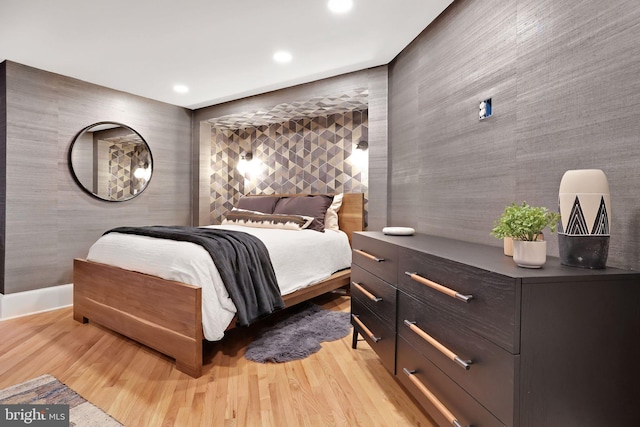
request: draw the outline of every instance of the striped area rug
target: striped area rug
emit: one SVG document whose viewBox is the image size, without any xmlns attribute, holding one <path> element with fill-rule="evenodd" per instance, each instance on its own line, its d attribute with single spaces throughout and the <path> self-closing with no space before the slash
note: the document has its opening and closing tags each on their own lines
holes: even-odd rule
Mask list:
<svg viewBox="0 0 640 427">
<path fill-rule="evenodd" d="M 85 427 L 117 427 L 123 425 L 109 415 L 83 398 L 77 393 L 51 375 L 44 375 L 37 378 L 0 390 L 0 404 L 62 404 L 69 405 L 70 426 Z"/>
</svg>

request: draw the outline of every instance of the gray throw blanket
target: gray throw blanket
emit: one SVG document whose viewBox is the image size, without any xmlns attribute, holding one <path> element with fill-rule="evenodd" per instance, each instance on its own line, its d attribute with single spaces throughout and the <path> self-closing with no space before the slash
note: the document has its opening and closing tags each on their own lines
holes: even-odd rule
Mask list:
<svg viewBox="0 0 640 427">
<path fill-rule="evenodd" d="M 238 231 L 179 226 L 149 226 L 147 227 L 120 227 L 109 230 L 105 234 L 112 232 L 143 235 L 151 237 L 191 242 L 200 245 L 207 250 L 218 270 L 228 292 L 237 309 L 237 325 L 246 326 L 256 320 L 284 307 L 283 302 L 268 252 L 263 242 L 253 235 Z"/>
</svg>

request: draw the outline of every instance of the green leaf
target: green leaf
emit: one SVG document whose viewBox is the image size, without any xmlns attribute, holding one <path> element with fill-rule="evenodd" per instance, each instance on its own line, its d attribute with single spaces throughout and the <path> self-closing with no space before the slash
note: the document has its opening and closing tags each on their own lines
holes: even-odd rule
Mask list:
<svg viewBox="0 0 640 427">
<path fill-rule="evenodd" d="M 552 233 L 555 232 L 556 225 L 560 219 L 560 215 L 555 212 L 550 212 L 546 207 L 533 207 L 524 202 L 520 205 L 512 204 L 505 207 L 503 214 L 494 223 L 494 227 L 490 234 L 499 239 L 506 237 L 510 237 L 518 240 L 535 241 L 545 228 L 549 228 Z"/>
</svg>

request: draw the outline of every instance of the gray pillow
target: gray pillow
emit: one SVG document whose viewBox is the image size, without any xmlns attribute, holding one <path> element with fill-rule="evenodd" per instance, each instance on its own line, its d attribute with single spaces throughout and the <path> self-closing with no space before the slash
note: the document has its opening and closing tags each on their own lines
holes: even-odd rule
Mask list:
<svg viewBox="0 0 640 427">
<path fill-rule="evenodd" d="M 238 202 L 236 207 L 239 209 L 254 211 L 270 214 L 274 213 L 275 206 L 280 198 L 279 196 L 242 196 Z"/>
<path fill-rule="evenodd" d="M 324 232 L 324 224 L 326 212 L 333 200 L 333 196 L 321 195 L 315 196 L 281 197 L 275 207 L 274 214 L 302 215 L 314 217 L 313 221 L 308 227 L 308 229 Z"/>
</svg>

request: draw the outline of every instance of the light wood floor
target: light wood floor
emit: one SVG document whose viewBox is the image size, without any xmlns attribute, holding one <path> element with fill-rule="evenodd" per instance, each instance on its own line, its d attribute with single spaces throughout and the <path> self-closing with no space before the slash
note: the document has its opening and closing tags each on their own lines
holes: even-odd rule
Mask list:
<svg viewBox="0 0 640 427">
<path fill-rule="evenodd" d="M 432 423 L 384 368 L 366 342 L 360 341 L 357 350 L 351 350 L 351 335 L 341 340 L 324 344 L 319 352 L 303 360 L 280 364 L 260 364 L 248 361 L 243 356 L 245 347 L 256 335 L 257 328 L 230 331 L 221 343 L 206 345 L 204 375 L 196 380 L 176 370 L 173 361 L 128 339 L 91 323 L 83 325 L 73 321 L 70 308 L 0 322 L 0 389 L 45 374 L 53 375 L 127 426 L 218 426 L 231 427 L 274 426 L 416 426 L 433 427 Z M 314 301 L 329 309 L 349 311 L 349 298 L 344 296 L 323 296 Z"/>
</svg>

